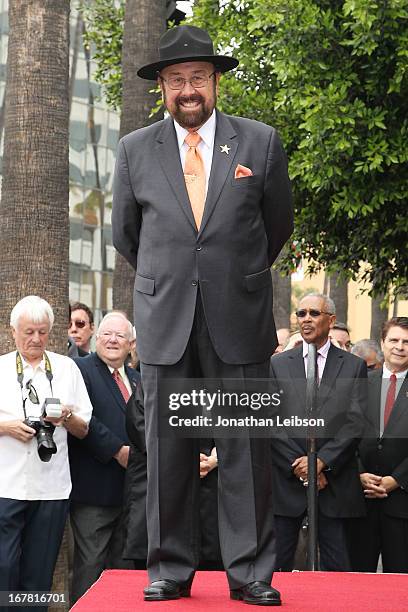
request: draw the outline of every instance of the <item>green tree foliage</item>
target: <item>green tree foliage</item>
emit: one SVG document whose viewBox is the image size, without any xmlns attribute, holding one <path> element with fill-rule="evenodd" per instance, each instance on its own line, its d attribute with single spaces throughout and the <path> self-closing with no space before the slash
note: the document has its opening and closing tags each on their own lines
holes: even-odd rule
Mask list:
<svg viewBox="0 0 408 612">
<path fill-rule="evenodd" d="M 309 271 L 314 272 L 323 266 L 330 272 L 338 271 L 346 277 L 371 281 L 376 292 L 386 291 L 391 283 L 397 291 L 406 287 L 408 272 L 407 253 L 407 181 L 408 89 L 407 85 L 408 37 L 407 28 L 408 0 L 195 0 L 193 23 L 204 27 L 210 32 L 220 51 L 236 55 L 241 63 L 234 72 L 224 75 L 221 83 L 219 107 L 227 113 L 245 116 L 274 125 L 280 132 L 288 155 L 296 208 L 295 249 L 283 260 L 283 269 L 291 269 L 294 258 L 305 257 L 310 261 Z M 111 104 L 120 105 L 120 19 L 110 26 L 107 12 L 99 18 L 97 5 L 113 6 L 106 0 L 96 0 L 91 26 L 93 31 L 101 77 Z"/>
<path fill-rule="evenodd" d="M 92 77 L 101 85 L 106 102 L 113 110 L 121 109 L 122 91 L 122 75 L 121 62 L 125 4 L 125 0 L 81 0 L 79 7 L 83 15 L 85 26 L 85 42 L 90 46 L 92 53 L 92 58 L 96 63 L 96 69 Z"/>
<path fill-rule="evenodd" d="M 354 278 L 361 277 L 372 282 L 376 290 L 386 290 L 390 283 L 402 288 L 407 282 L 407 184 L 408 96 L 407 77 L 408 35 L 407 31 L 408 1 L 403 0 L 196 0 L 194 7 L 194 23 L 210 30 L 220 49 L 232 51 L 241 61 L 236 73 L 224 77 L 221 89 L 221 105 L 226 112 L 243 115 L 275 125 L 281 133 L 289 158 L 290 175 L 293 181 L 296 211 L 296 238 L 302 255 L 312 261 L 310 272 L 323 266 Z M 362 271 L 361 262 L 367 262 Z"/>
</svg>

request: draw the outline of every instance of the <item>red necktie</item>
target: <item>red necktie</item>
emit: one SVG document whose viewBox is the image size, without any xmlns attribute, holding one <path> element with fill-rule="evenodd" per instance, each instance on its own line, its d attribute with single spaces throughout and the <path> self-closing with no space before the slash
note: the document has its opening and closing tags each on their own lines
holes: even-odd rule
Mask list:
<svg viewBox="0 0 408 612">
<path fill-rule="evenodd" d="M 384 430 L 386 426 L 392 411 L 393 406 L 395 402 L 396 388 L 396 375 L 391 373 L 390 381 L 387 393 L 385 405 L 384 416 Z"/>
<path fill-rule="evenodd" d="M 197 148 L 202 139 L 199 134 L 195 132 L 191 132 L 185 137 L 185 143 L 190 147 L 186 153 L 184 175 L 187 189 L 197 229 L 200 228 L 204 210 L 205 200 L 205 193 L 206 181 L 204 164 L 201 156 Z"/>
<path fill-rule="evenodd" d="M 118 370 L 116 369 L 115 368 L 112 374 L 113 378 L 118 386 L 121 393 L 125 402 L 126 402 L 126 404 L 129 399 L 130 395 L 128 390 Z"/>
</svg>

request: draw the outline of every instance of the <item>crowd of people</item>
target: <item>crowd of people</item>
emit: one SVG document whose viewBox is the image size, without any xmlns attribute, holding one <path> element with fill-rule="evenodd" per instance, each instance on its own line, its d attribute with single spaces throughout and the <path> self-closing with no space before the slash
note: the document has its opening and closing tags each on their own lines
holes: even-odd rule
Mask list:
<svg viewBox="0 0 408 612">
<path fill-rule="evenodd" d="M 85 304 L 72 304 L 69 329 L 70 347 L 82 348 L 83 356 L 70 358 L 45 350 L 54 319 L 50 305 L 41 299 L 31 295 L 15 305 L 10 319 L 16 350 L 0 358 L 0 374 L 6 400 L 0 409 L 1 463 L 0 518 L 1 538 L 0 557 L 1 591 L 49 590 L 68 511 L 74 544 L 71 602 L 82 596 L 106 568 L 145 568 L 147 553 L 146 506 L 147 470 L 143 394 L 139 371 L 127 365 L 136 342 L 134 329 L 124 313 L 114 311 L 105 315 L 95 331 L 91 311 Z M 365 338 L 352 345 L 347 327 L 336 322 L 334 302 L 326 296 L 314 293 L 301 298 L 296 314 L 301 342 L 292 347 L 290 334 L 270 359 L 270 377 L 284 398 L 279 407 L 280 416 L 304 415 L 307 354 L 310 342 L 318 347 L 319 413 L 325 416 L 325 433 L 318 439 L 318 540 L 321 571 L 376 571 L 381 553 L 383 572 L 408 572 L 408 554 L 405 537 L 408 526 L 408 317 L 394 317 L 385 323 L 380 343 Z M 307 453 L 305 436 L 286 428 L 284 435 L 271 435 L 272 507 L 276 537 L 275 572 L 304 568 L 294 561 L 301 527 L 307 517 Z M 207 569 L 223 569 L 217 521 L 217 439 L 200 440 L 200 567 Z M 52 397 L 60 402 L 57 416 L 43 415 Z M 95 333 L 95 352 L 89 351 Z M 368 390 L 363 386 L 369 369 Z M 51 436 L 45 430 L 51 424 Z"/>
<path fill-rule="evenodd" d="M 281 595 L 271 584 L 273 572 L 293 570 L 300 533 L 307 519 L 307 491 L 310 486 L 306 439 L 306 381 L 314 371 L 317 461 L 319 567 L 328 571 L 376 571 L 380 553 L 384 572 L 408 572 L 408 317 L 393 317 L 383 327 L 380 350 L 374 339 L 358 341 L 352 348 L 348 327 L 336 321 L 335 305 L 328 295 L 308 294 L 301 299 L 296 310 L 297 332 L 275 330 L 271 268 L 293 230 L 293 205 L 286 155 L 276 129 L 261 122 L 227 115 L 215 109 L 222 74 L 237 67 L 238 59 L 216 53 L 207 31 L 185 24 L 168 30 L 159 41 L 158 60 L 139 68 L 137 76 L 158 83 L 168 117 L 124 136 L 119 143 L 114 179 L 112 215 L 112 244 L 135 269 L 134 320 L 138 335 L 124 313 L 115 310 L 105 315 L 96 330 L 91 310 L 83 303 L 71 304 L 67 357 L 48 351 L 47 345 L 54 318 L 50 304 L 37 296 L 24 297 L 14 307 L 9 318 L 16 350 L 0 357 L 0 445 L 0 591 L 49 591 L 68 511 L 73 535 L 72 601 L 78 600 L 105 568 L 147 567 L 149 582 L 142 593 L 146 602 L 189 598 L 196 568 L 225 569 L 230 598 L 247 604 L 280 606 Z M 218 435 L 209 414 L 209 397 L 215 398 L 214 381 L 227 393 L 233 380 L 244 396 L 271 400 L 264 419 L 255 419 L 251 404 L 239 404 L 241 418 L 234 416 L 235 402 L 229 412 L 229 434 Z M 203 435 L 170 435 L 162 428 L 170 394 L 179 397 L 183 408 L 198 407 L 197 419 L 210 424 Z M 312 343 L 317 349 L 316 367 L 309 371 Z M 263 423 L 262 435 L 253 435 L 252 422 Z M 140 375 L 135 366 L 135 342 L 140 358 Z M 91 336 L 95 335 L 95 352 L 91 352 Z M 187 394 L 186 381 L 196 381 Z"/>
</svg>

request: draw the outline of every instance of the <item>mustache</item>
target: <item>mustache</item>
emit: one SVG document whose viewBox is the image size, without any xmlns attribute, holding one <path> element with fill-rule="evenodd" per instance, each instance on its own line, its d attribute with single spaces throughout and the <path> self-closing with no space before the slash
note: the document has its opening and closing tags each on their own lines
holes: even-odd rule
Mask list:
<svg viewBox="0 0 408 612">
<path fill-rule="evenodd" d="M 203 103 L 203 97 L 199 94 L 197 93 L 186 96 L 184 95 L 178 96 L 177 101 L 176 99 L 177 104 L 192 102 L 199 102 Z"/>
</svg>

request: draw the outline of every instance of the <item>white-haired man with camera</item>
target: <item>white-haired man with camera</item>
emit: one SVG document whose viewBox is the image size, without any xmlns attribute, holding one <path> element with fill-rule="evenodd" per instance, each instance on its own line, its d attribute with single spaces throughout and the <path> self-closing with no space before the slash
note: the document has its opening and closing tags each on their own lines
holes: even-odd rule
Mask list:
<svg viewBox="0 0 408 612">
<path fill-rule="evenodd" d="M 86 437 L 92 408 L 83 379 L 77 366 L 70 358 L 45 350 L 54 320 L 53 308 L 44 300 L 36 296 L 27 296 L 18 302 L 11 311 L 10 322 L 16 350 L 0 357 L 0 384 L 2 391 L 0 406 L 0 591 L 49 591 L 66 520 L 71 484 L 67 446 L 67 432 L 78 438 Z"/>
</svg>

